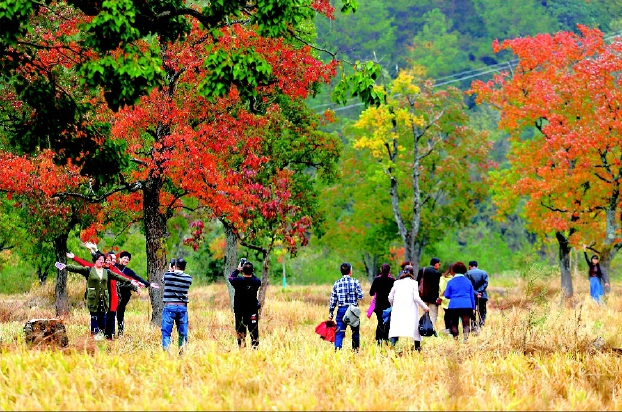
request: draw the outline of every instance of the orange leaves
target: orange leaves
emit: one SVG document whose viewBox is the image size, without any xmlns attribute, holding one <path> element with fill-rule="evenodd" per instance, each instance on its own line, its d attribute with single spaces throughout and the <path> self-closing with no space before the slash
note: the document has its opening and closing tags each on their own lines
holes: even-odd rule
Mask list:
<svg viewBox="0 0 622 412">
<path fill-rule="evenodd" d="M 495 78 L 493 83 L 474 82 L 472 91 L 478 93 L 478 99 L 492 104 L 503 110 L 500 126 L 509 129 L 515 139 L 509 158 L 512 170 L 504 173 L 506 180 L 497 180 L 504 185 L 498 187 L 499 197 L 527 196 L 525 211 L 533 227 L 542 232 L 574 230 L 591 231 L 596 230 L 592 220 L 601 218 L 593 213 L 597 209 L 610 210 L 622 183 L 621 177 L 622 115 L 619 104 L 622 99 L 622 90 L 617 74 L 622 70 L 621 45 L 616 39 L 611 45 L 605 44 L 602 32 L 579 25 L 580 34 L 565 32 L 504 41 L 501 45 L 494 43 L 495 52 L 504 49 L 513 51 L 520 59 L 512 79 Z M 538 130 L 531 139 L 525 141 L 521 133 L 535 126 Z M 602 235 L 590 234 L 598 239 Z"/>
</svg>

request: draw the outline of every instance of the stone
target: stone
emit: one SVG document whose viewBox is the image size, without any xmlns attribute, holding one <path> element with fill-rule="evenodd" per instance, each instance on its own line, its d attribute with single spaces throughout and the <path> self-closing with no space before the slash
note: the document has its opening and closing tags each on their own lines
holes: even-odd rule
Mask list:
<svg viewBox="0 0 622 412">
<path fill-rule="evenodd" d="M 44 346 L 52 346 L 67 347 L 69 342 L 64 323 L 59 319 L 34 319 L 27 322 L 24 327 L 25 338 L 27 343 L 31 345 Z"/>
</svg>

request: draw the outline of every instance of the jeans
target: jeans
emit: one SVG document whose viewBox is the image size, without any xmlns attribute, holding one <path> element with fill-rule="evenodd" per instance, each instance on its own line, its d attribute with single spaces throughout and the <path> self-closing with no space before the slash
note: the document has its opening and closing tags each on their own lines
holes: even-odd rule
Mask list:
<svg viewBox="0 0 622 412">
<path fill-rule="evenodd" d="M 337 328 L 335 342 L 335 349 L 341 349 L 345 335 L 347 325 L 343 322 L 343 318 L 347 310 L 348 306 L 344 306 L 338 308 L 335 321 L 336 321 Z M 350 326 L 352 331 L 352 347 L 355 351 L 359 348 L 360 344 L 359 326 L 355 327 Z"/>
<path fill-rule="evenodd" d="M 161 329 L 162 333 L 162 345 L 164 350 L 168 350 L 171 342 L 171 336 L 174 322 L 177 326 L 178 336 L 178 344 L 180 348 L 188 341 L 188 318 L 187 307 L 184 305 L 165 305 L 162 316 L 162 325 Z"/>
<path fill-rule="evenodd" d="M 90 312 L 91 319 L 90 323 L 91 335 L 95 335 L 101 332 L 103 333 L 105 328 L 106 322 L 106 312 Z"/>
<path fill-rule="evenodd" d="M 597 277 L 590 277 L 590 295 L 596 302 L 601 303 L 601 297 L 603 294 L 603 288 L 600 279 Z"/>
<path fill-rule="evenodd" d="M 117 311 L 108 311 L 106 315 L 105 330 L 104 335 L 105 333 L 106 338 L 111 339 L 113 338 L 115 334 L 116 312 Z"/>
</svg>

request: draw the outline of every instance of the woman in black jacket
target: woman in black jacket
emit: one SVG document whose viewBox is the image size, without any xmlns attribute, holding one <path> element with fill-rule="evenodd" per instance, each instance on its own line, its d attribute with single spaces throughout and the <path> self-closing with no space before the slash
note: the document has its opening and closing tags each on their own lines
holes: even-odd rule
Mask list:
<svg viewBox="0 0 622 412">
<path fill-rule="evenodd" d="M 378 323 L 375 338 L 379 346 L 384 341 L 388 341 L 389 325 L 383 325 L 382 312 L 386 309 L 390 307 L 388 297 L 395 281 L 395 279 L 390 273 L 390 264 L 383 264 L 381 267 L 381 274 L 375 278 L 371 285 L 370 294 L 372 296 L 376 295 L 376 302 L 374 311 L 377 317 Z"/>
</svg>

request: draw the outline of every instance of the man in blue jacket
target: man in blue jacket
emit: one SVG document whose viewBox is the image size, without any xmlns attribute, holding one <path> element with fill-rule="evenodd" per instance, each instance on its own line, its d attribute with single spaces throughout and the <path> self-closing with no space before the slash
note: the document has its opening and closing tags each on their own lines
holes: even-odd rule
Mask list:
<svg viewBox="0 0 622 412">
<path fill-rule="evenodd" d="M 471 282 L 473 286 L 476 300 L 480 316 L 479 326 L 484 326 L 487 312 L 486 308 L 488 297 L 486 290 L 488 285 L 488 276 L 487 272 L 478 268 L 478 262 L 473 260 L 469 262 L 469 269 L 466 274 L 466 276 Z"/>
</svg>

